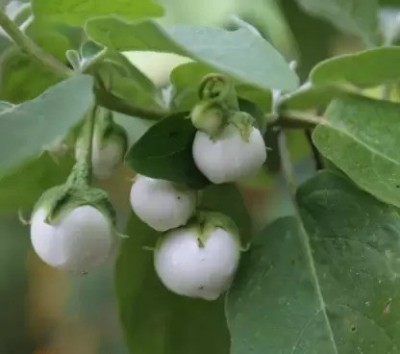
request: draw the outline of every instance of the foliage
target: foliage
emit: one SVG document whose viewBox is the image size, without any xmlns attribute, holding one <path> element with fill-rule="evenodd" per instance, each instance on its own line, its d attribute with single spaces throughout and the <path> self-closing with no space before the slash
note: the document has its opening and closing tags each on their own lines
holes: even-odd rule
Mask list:
<svg viewBox="0 0 400 354">
<path fill-rule="evenodd" d="M 0 34 L 0 211 L 15 213 L 22 209 L 31 209 L 44 191 L 67 180 L 72 184 L 83 176 L 90 182 L 90 170 L 74 169 L 72 152 L 78 132 L 87 132 L 90 141 L 80 162 L 91 164 L 93 132 L 98 107 L 103 107 L 127 132 L 130 142 L 125 157 L 125 165 L 137 173 L 196 189 L 199 208 L 221 212 L 233 219 L 239 231 L 243 252 L 238 272 L 228 293 L 214 302 L 179 297 L 163 287 L 154 270 L 152 251 L 161 235 L 132 214 L 124 233 L 130 236 L 121 242 L 115 273 L 116 293 L 123 330 L 131 353 L 154 354 L 214 354 L 341 353 L 396 353 L 400 352 L 399 316 L 397 308 L 400 302 L 399 266 L 400 208 L 400 124 L 399 69 L 400 47 L 389 41 L 399 35 L 400 26 L 393 27 L 397 32 L 389 38 L 379 25 L 380 3 L 376 0 L 310 0 L 257 2 L 260 9 L 270 9 L 286 22 L 262 24 L 269 17 L 243 10 L 247 22 L 238 17 L 219 26 L 182 23 L 166 26 L 163 6 L 151 0 L 65 0 L 59 1 L 31 0 L 12 21 L 3 8 L 9 1 L 0 1 L 0 25 L 7 36 Z M 212 184 L 198 168 L 191 152 L 197 130 L 190 119 L 193 109 L 204 103 L 220 109 L 218 119 L 237 125 L 243 137 L 250 121 L 261 131 L 268 147 L 268 162 L 262 173 L 265 179 L 279 181 L 280 176 L 272 171 L 279 167 L 293 211 L 292 215 L 280 218 L 261 230 L 255 229 L 241 193 L 253 182 L 244 180 L 218 185 Z M 307 133 L 308 155 L 322 171 L 298 187 L 292 156 L 298 155 L 286 141 L 289 129 Z M 158 87 L 126 52 L 139 51 L 160 58 L 152 70 L 167 72 L 168 86 Z M 348 53 L 330 53 L 331 38 L 353 41 L 359 51 Z M 161 69 L 165 53 L 185 57 L 184 63 Z M 239 110 L 246 117 L 254 117 L 245 123 L 232 119 Z M 222 77 L 224 88 L 207 87 L 207 83 L 218 84 Z M 290 60 L 299 59 L 299 68 Z"/>
</svg>

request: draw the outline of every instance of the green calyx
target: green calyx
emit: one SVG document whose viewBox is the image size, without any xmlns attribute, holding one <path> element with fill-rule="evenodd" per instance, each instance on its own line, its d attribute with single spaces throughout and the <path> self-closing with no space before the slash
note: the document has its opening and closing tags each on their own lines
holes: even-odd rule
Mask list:
<svg viewBox="0 0 400 354">
<path fill-rule="evenodd" d="M 109 218 L 112 224 L 115 225 L 116 219 L 116 214 L 106 192 L 100 189 L 92 187 L 88 184 L 87 168 L 84 163 L 78 162 L 74 167 L 66 183 L 52 188 L 43 193 L 34 208 L 34 212 L 41 208 L 45 208 L 47 213 L 46 220 L 47 223 L 51 224 L 55 222 L 63 215 L 67 212 L 80 206 L 87 205 L 93 206 Z"/>
<path fill-rule="evenodd" d="M 189 227 L 192 227 L 197 235 L 199 247 L 204 247 L 208 239 L 217 227 L 223 229 L 232 235 L 237 241 L 240 246 L 240 242 L 239 231 L 234 221 L 230 218 L 224 214 L 217 212 L 201 210 L 196 213 L 196 215 L 189 221 Z"/>
<path fill-rule="evenodd" d="M 216 140 L 226 126 L 230 124 L 235 126 L 239 131 L 244 141 L 249 141 L 250 135 L 253 127 L 255 123 L 255 119 L 247 113 L 239 110 L 238 98 L 233 84 L 230 80 L 223 76 L 218 74 L 211 74 L 204 77 L 199 88 L 199 96 L 201 100 L 192 110 L 191 115 L 191 119 L 194 126 L 199 130 L 204 132 L 210 136 L 212 140 Z"/>
<path fill-rule="evenodd" d="M 244 141 L 248 142 L 250 138 L 251 132 L 254 126 L 255 122 L 255 118 L 253 117 L 249 114 L 245 112 L 241 111 L 233 112 L 230 116 L 228 122 L 236 127 L 239 131 L 241 136 Z"/>
<path fill-rule="evenodd" d="M 94 207 L 97 209 L 110 219 L 112 225 L 115 225 L 116 219 L 116 214 L 114 209 L 108 198 L 107 194 L 103 190 L 96 188 L 89 188 L 85 190 L 77 188 L 67 188 L 66 185 L 60 185 L 50 189 L 44 193 L 34 207 L 34 211 L 44 207 L 47 213 L 46 220 L 47 224 L 54 224 L 64 214 L 80 206 L 89 205 Z"/>
<path fill-rule="evenodd" d="M 235 110 L 239 110 L 239 105 L 234 85 L 232 81 L 226 77 L 220 74 L 210 74 L 205 76 L 200 84 L 199 89 L 199 97 L 201 101 L 205 101 L 210 100 L 221 103 L 221 105 L 225 106 L 230 109 Z"/>
<path fill-rule="evenodd" d="M 230 113 L 228 109 L 222 104 L 213 100 L 207 100 L 199 103 L 194 107 L 191 113 L 191 119 L 194 126 L 199 130 L 204 132 L 213 138 L 218 136 L 226 125 Z"/>
<path fill-rule="evenodd" d="M 204 77 L 199 87 L 199 94 L 200 102 L 192 108 L 191 117 L 193 125 L 199 130 L 204 132 L 214 139 L 219 135 L 226 125 L 231 112 L 239 109 L 238 101 L 234 85 L 229 79 L 219 74 L 209 74 Z"/>
</svg>

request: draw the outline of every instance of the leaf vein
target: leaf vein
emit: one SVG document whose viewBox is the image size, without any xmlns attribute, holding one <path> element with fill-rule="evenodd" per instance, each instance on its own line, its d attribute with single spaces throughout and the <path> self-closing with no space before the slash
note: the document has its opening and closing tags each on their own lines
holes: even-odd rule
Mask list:
<svg viewBox="0 0 400 354">
<path fill-rule="evenodd" d="M 312 249 L 310 243 L 309 236 L 305 228 L 302 220 L 299 211 L 297 211 L 297 217 L 300 229 L 300 234 L 302 235 L 301 239 L 304 245 L 306 253 L 307 260 L 308 260 L 314 284 L 317 294 L 318 299 L 321 306 L 321 310 L 323 314 L 330 339 L 332 343 L 332 347 L 335 353 L 339 354 L 334 335 L 328 316 L 326 310 L 326 305 L 319 282 L 319 280 L 317 272 L 312 254 Z"/>
</svg>

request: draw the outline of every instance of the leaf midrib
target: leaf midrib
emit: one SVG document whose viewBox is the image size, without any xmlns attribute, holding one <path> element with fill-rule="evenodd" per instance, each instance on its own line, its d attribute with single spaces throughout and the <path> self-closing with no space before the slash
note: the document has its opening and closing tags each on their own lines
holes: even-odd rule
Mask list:
<svg viewBox="0 0 400 354">
<path fill-rule="evenodd" d="M 400 167 L 400 161 L 395 161 L 392 157 L 385 155 L 381 152 L 373 147 L 367 144 L 358 138 L 354 135 L 350 134 L 348 131 L 341 129 L 338 127 L 332 124 L 331 122 L 327 121 L 319 127 L 319 129 L 323 129 L 324 127 L 331 128 L 332 131 L 337 131 L 335 132 L 341 133 L 349 138 L 363 147 L 372 154 L 374 154 L 385 160 L 386 160 Z M 315 133 L 317 133 L 317 129 Z"/>
<path fill-rule="evenodd" d="M 332 344 L 332 348 L 336 354 L 339 354 L 336 344 L 335 338 L 328 316 L 326 310 L 327 306 L 325 302 L 317 273 L 312 253 L 311 244 L 310 246 L 309 236 L 306 230 L 304 225 L 297 205 L 296 206 L 296 218 L 299 225 L 300 232 L 301 238 L 300 240 L 304 247 L 306 252 L 306 258 L 309 264 L 313 281 L 319 302 L 320 306 L 320 310 L 323 314 L 326 325 L 327 330 Z"/>
</svg>

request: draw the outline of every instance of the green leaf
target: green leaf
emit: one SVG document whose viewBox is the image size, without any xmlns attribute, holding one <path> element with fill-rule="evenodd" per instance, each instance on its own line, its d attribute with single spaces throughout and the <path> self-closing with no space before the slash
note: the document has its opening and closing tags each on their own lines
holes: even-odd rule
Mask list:
<svg viewBox="0 0 400 354">
<path fill-rule="evenodd" d="M 234 184 L 222 184 L 218 185 L 210 185 L 203 192 L 200 206 L 211 210 L 221 212 L 233 219 L 239 230 L 243 246 L 246 246 L 251 240 L 253 232 L 252 225 L 252 221 L 246 207 L 242 196 L 240 192 Z"/>
<path fill-rule="evenodd" d="M 14 106 L 10 103 L 4 101 L 0 101 L 0 114 L 3 110 L 4 111 L 13 107 Z"/>
<path fill-rule="evenodd" d="M 38 21 L 36 18 L 35 20 L 31 21 L 25 31 L 25 34 L 32 38 L 34 42 L 47 52 L 48 52 L 64 63 L 66 63 L 66 59 L 65 52 L 71 48 L 72 44 L 70 40 L 68 35 L 62 29 L 60 25 L 52 23 Z"/>
<path fill-rule="evenodd" d="M 68 176 L 73 164 L 73 158 L 68 156 L 57 161 L 52 158 L 48 153 L 45 153 L 38 158 L 32 159 L 16 169 L 8 173 L 0 178 L 0 212 L 5 212 L 16 211 L 20 209 L 31 209 L 44 191 L 56 185 L 63 183 Z"/>
<path fill-rule="evenodd" d="M 81 58 L 84 62 L 90 62 L 100 54 L 102 53 L 103 49 L 104 48 L 91 41 L 86 41 L 80 46 L 79 50 L 79 54 Z"/>
<path fill-rule="evenodd" d="M 318 64 L 311 72 L 311 81 L 317 85 L 346 84 L 351 84 L 361 88 L 377 86 L 388 83 L 395 83 L 399 81 L 400 77 L 400 68 L 397 64 L 400 59 L 400 47 L 383 47 L 381 48 L 373 49 L 351 54 L 335 57 L 324 61 Z"/>
<path fill-rule="evenodd" d="M 164 19 L 167 23 L 199 23 L 209 25 L 213 25 L 220 24 L 225 19 L 227 15 L 237 10 L 237 4 L 231 0 L 220 0 L 216 2 L 212 0 L 192 1 L 182 0 L 158 0 L 166 8 L 166 15 Z"/>
<path fill-rule="evenodd" d="M 285 15 L 283 11 L 283 3 L 273 0 L 252 0 L 251 5 L 247 2 L 241 2 L 237 8 L 235 13 L 239 16 L 232 16 L 232 23 L 239 27 L 246 27 L 246 24 L 252 26 L 260 33 L 262 37 L 267 38 L 269 42 L 283 54 L 285 58 L 289 58 L 296 61 L 298 58 L 297 48 L 295 38 L 291 29 L 291 23 Z"/>
<path fill-rule="evenodd" d="M 282 98 L 280 105 L 280 110 L 300 110 L 321 109 L 325 108 L 334 98 L 343 97 L 349 94 L 348 92 L 339 88 L 332 86 L 315 86 L 310 85 L 300 88 L 299 90 L 295 91 L 287 96 Z"/>
<path fill-rule="evenodd" d="M 125 56 L 118 52 L 108 50 L 106 56 L 104 56 L 103 60 L 93 65 L 93 73 L 96 73 L 97 66 L 105 63 L 114 65 L 116 70 L 119 74 L 133 79 L 137 81 L 139 85 L 147 90 L 151 91 L 155 91 L 157 90 L 155 86 L 152 81 L 131 63 Z"/>
<path fill-rule="evenodd" d="M 134 108 L 154 112 L 154 115 L 162 116 L 166 114 L 167 110 L 160 93 L 151 81 L 128 61 L 124 56 L 116 52 L 109 52 L 104 60 L 97 63 L 91 68 L 89 72 L 94 74 L 102 84 L 96 87 L 96 91 L 99 102 L 104 106 L 110 109 L 116 109 L 116 99 L 124 104 L 126 108 L 117 110 L 130 113 Z M 112 95 L 114 100 L 109 99 Z"/>
<path fill-rule="evenodd" d="M 360 37 L 366 45 L 371 47 L 379 44 L 380 38 L 378 28 L 378 0 L 326 0 L 322 1 L 318 0 L 297 0 L 298 4 L 306 11 L 315 16 L 325 19 L 342 31 Z"/>
<path fill-rule="evenodd" d="M 29 56 L 16 48 L 10 48 L 1 56 L 0 67 L 1 72 L 0 79 L 0 99 L 12 102 L 13 103 L 18 103 L 32 99 L 42 93 L 48 88 L 61 80 L 61 77 L 35 61 Z"/>
<path fill-rule="evenodd" d="M 195 188 L 204 188 L 209 182 L 201 173 L 197 168 L 192 157 L 192 145 L 196 130 L 189 119 L 186 118 L 187 114 L 183 113 L 179 113 L 166 118 L 151 127 L 133 146 L 128 152 L 125 161 L 136 172 L 150 177 L 168 180 Z"/>
<path fill-rule="evenodd" d="M 136 117 L 128 116 L 117 112 L 113 112 L 113 116 L 115 123 L 121 125 L 125 130 L 127 134 L 128 138 L 128 145 L 129 147 L 136 143 L 155 122 L 150 120 Z"/>
<path fill-rule="evenodd" d="M 84 75 L 78 75 L 56 85 L 37 98 L 33 100 L 25 102 L 10 109 L 0 112 L 0 171 L 3 172 L 14 167 L 26 159 L 39 153 L 47 146 L 51 145 L 58 138 L 62 137 L 76 124 L 77 124 L 94 104 L 94 97 L 92 91 L 93 81 L 91 77 Z"/>
<path fill-rule="evenodd" d="M 84 24 L 88 19 L 99 16 L 112 15 L 122 16 L 128 20 L 136 20 L 149 17 L 161 17 L 164 13 L 163 8 L 156 3 L 150 0 L 116 0 L 110 1 L 104 0 L 100 1 L 96 0 L 88 0 L 84 1 L 78 0 L 59 0 L 55 1 L 41 0 L 33 0 L 32 5 L 34 14 L 37 19 L 46 21 L 63 23 L 71 25 L 75 25 L 79 26 Z"/>
<path fill-rule="evenodd" d="M 174 90 L 171 105 L 174 109 L 185 110 L 190 110 L 199 99 L 198 94 L 198 88 L 204 76 L 208 74 L 217 72 L 212 67 L 196 62 L 193 62 L 181 65 L 174 69 L 171 75 L 171 83 L 174 87 Z M 238 80 L 235 83 L 235 88 L 238 96 L 246 99 L 255 103 L 266 113 L 271 112 L 272 106 L 272 95 L 271 91 L 260 90 L 260 89 L 251 85 L 241 84 Z"/>
<path fill-rule="evenodd" d="M 301 187 L 297 198 L 301 214 L 301 223 L 295 217 L 287 217 L 277 221 L 260 233 L 249 252 L 244 254 L 237 276 L 228 296 L 227 313 L 232 339 L 231 354 L 318 353 L 362 353 L 366 354 L 385 353 L 398 353 L 400 346 L 399 326 L 400 314 L 396 309 L 400 304 L 399 256 L 400 252 L 400 216 L 396 211 L 356 188 L 350 181 L 324 171 Z"/>
<path fill-rule="evenodd" d="M 298 79 L 296 75 L 289 67 L 283 58 L 269 43 L 245 29 L 234 31 L 228 31 L 216 28 L 197 26 L 179 25 L 166 30 L 155 22 L 150 20 L 137 23 L 128 23 L 114 17 L 105 17 L 88 21 L 86 25 L 86 31 L 93 40 L 111 49 L 119 51 L 130 51 L 135 50 L 165 52 L 173 53 L 189 57 L 208 65 L 214 69 L 230 75 L 242 83 L 246 83 L 267 91 L 271 88 L 286 90 L 291 90 L 297 87 Z"/>
<path fill-rule="evenodd" d="M 126 232 L 131 236 L 123 241 L 116 267 L 116 285 L 120 316 L 130 352 L 137 354 L 205 354 L 229 354 L 229 335 L 224 314 L 224 307 L 222 299 L 212 302 L 176 296 L 165 288 L 158 279 L 155 273 L 153 263 L 153 252 L 144 248 L 153 246 L 160 235 L 142 222 L 133 214 Z"/>
<path fill-rule="evenodd" d="M 313 141 L 321 153 L 343 171 L 361 187 L 381 200 L 400 207 L 400 151 L 398 147 L 398 138 L 400 134 L 399 116 L 400 112 L 400 105 L 393 103 L 358 97 L 351 97 L 344 99 L 337 99 L 329 105 L 326 114 L 328 123 L 317 127 L 313 135 Z"/>
</svg>

